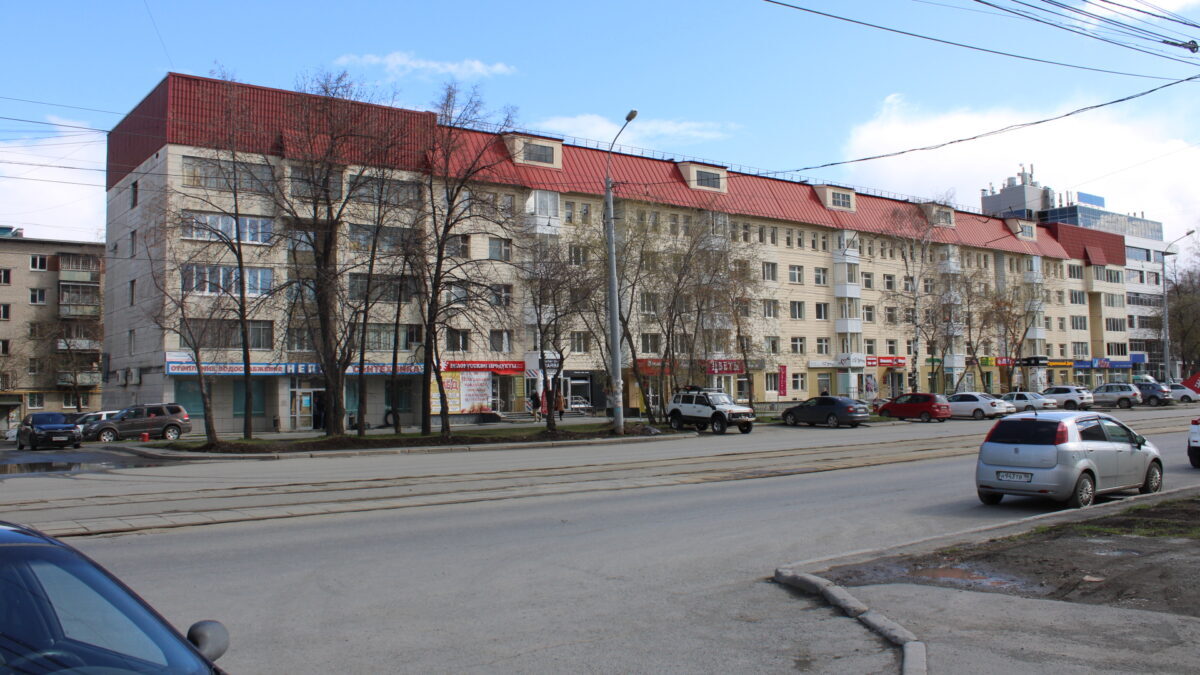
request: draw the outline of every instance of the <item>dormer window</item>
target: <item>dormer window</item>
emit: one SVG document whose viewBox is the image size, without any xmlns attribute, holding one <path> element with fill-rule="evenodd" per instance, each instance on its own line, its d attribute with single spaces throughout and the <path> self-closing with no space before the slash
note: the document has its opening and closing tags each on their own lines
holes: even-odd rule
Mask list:
<svg viewBox="0 0 1200 675">
<path fill-rule="evenodd" d="M 854 191 L 850 189 L 837 187 L 829 185 L 818 185 L 813 187 L 825 207 L 830 209 L 854 212 L 856 209 L 856 196 Z"/>
<path fill-rule="evenodd" d="M 1020 239 L 1035 241 L 1037 240 L 1037 231 L 1036 224 L 1032 221 L 1016 218 L 1007 218 L 1004 222 L 1011 233 L 1015 235 Z"/>
<path fill-rule="evenodd" d="M 677 165 L 686 184 L 691 189 L 724 193 L 728 192 L 728 173 L 724 167 L 693 162 L 679 162 Z"/>
<path fill-rule="evenodd" d="M 562 169 L 562 141 L 558 139 L 511 134 L 505 134 L 504 139 L 511 158 L 515 163 L 546 168 Z"/>
</svg>

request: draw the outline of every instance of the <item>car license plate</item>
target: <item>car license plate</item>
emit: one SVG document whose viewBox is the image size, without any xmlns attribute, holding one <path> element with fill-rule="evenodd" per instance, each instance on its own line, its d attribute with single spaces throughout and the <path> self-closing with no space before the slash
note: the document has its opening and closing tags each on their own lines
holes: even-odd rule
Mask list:
<svg viewBox="0 0 1200 675">
<path fill-rule="evenodd" d="M 57 442 L 62 441 L 64 442 L 68 440 L 68 436 L 53 436 L 51 441 Z"/>
<path fill-rule="evenodd" d="M 998 480 L 1022 482 L 1031 482 L 1032 478 L 1032 473 L 1016 472 L 1009 472 L 1001 471 L 996 474 Z"/>
</svg>

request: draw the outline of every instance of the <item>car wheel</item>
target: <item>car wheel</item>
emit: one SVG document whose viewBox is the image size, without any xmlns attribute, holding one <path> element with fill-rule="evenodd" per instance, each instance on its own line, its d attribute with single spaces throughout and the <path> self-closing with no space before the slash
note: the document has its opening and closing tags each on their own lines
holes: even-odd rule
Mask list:
<svg viewBox="0 0 1200 675">
<path fill-rule="evenodd" d="M 980 409 L 975 409 L 972 414 L 972 417 L 976 420 L 982 420 L 985 416 L 983 411 Z"/>
<path fill-rule="evenodd" d="M 753 426 L 751 423 L 745 423 L 738 426 L 740 433 L 744 434 L 748 434 L 752 432 Z"/>
<path fill-rule="evenodd" d="M 990 506 L 999 504 L 1003 498 L 1003 494 L 999 493 L 992 493 L 979 491 L 977 492 L 979 500 L 984 504 Z"/>
<path fill-rule="evenodd" d="M 175 426 L 169 426 L 163 429 L 163 438 L 172 441 L 176 440 L 180 437 L 181 433 L 180 429 Z"/>
<path fill-rule="evenodd" d="M 1143 483 L 1139 490 L 1140 494 L 1149 494 L 1159 492 L 1162 488 L 1162 484 L 1163 474 L 1161 466 L 1156 462 L 1152 462 L 1149 466 Z"/>
<path fill-rule="evenodd" d="M 35 436 L 31 436 L 29 447 L 30 451 L 38 451 L 38 445 Z"/>
<path fill-rule="evenodd" d="M 715 415 L 711 420 L 712 433 L 720 435 L 725 433 L 727 429 L 727 424 L 724 418 Z"/>
<path fill-rule="evenodd" d="M 1132 404 L 1130 400 L 1126 398 L 1123 398 L 1118 401 L 1118 407 L 1124 409 L 1130 408 Z"/>
<path fill-rule="evenodd" d="M 1161 399 L 1157 397 L 1151 397 L 1148 403 L 1150 406 L 1155 407 L 1161 405 Z"/>
<path fill-rule="evenodd" d="M 826 420 L 826 425 L 831 428 L 837 428 L 841 425 L 836 414 L 830 414 Z"/>
<path fill-rule="evenodd" d="M 920 413 L 920 421 L 927 423 L 931 421 L 932 417 L 928 411 Z"/>
<path fill-rule="evenodd" d="M 706 430 L 708 426 L 706 422 L 700 422 L 695 425 L 697 430 L 702 432 Z"/>
<path fill-rule="evenodd" d="M 1188 447 L 1188 456 L 1192 467 L 1196 468 L 1200 468 L 1200 447 Z"/>
<path fill-rule="evenodd" d="M 1029 412 L 1034 411 L 1035 409 L 1033 405 L 1027 405 L 1024 407 L 1024 411 Z"/>
<path fill-rule="evenodd" d="M 117 436 L 116 432 L 110 429 L 104 429 L 99 433 L 98 438 L 101 442 L 108 443 L 114 442 L 117 440 Z"/>
<path fill-rule="evenodd" d="M 82 446 L 82 444 L 80 443 L 76 443 L 72 446 L 76 449 L 80 449 Z"/>
<path fill-rule="evenodd" d="M 684 426 L 682 422 L 681 416 L 677 411 L 671 415 L 669 419 L 669 423 L 671 428 L 677 431 L 683 430 Z"/>
<path fill-rule="evenodd" d="M 1075 410 L 1078 408 L 1078 404 L 1072 400 L 1068 400 L 1064 403 L 1064 407 L 1068 410 Z"/>
<path fill-rule="evenodd" d="M 796 426 L 798 422 L 793 412 L 786 412 L 783 417 L 783 421 L 785 425 L 792 426 Z"/>
<path fill-rule="evenodd" d="M 1190 396 L 1184 395 L 1185 396 L 1181 397 L 1181 402 L 1185 403 L 1189 403 L 1193 401 L 1193 400 Z"/>
<path fill-rule="evenodd" d="M 1093 478 L 1090 474 L 1084 473 L 1079 478 L 1067 503 L 1072 508 L 1083 508 L 1089 506 L 1094 502 L 1095 496 L 1095 487 Z"/>
<path fill-rule="evenodd" d="M 24 445 L 20 440 L 18 435 L 18 438 L 16 446 L 17 450 L 23 450 L 25 446 Z"/>
</svg>

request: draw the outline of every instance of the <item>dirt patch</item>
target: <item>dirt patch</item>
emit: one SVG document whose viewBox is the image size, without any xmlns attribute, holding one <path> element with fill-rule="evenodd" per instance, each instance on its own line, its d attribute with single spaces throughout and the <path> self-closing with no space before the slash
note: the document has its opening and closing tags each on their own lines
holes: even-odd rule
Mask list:
<svg viewBox="0 0 1200 675">
<path fill-rule="evenodd" d="M 988 541 L 981 544 L 947 549 L 925 555 L 885 558 L 863 564 L 832 568 L 821 575 L 844 586 L 890 583 L 914 583 L 1100 605 L 1168 612 L 1200 617 L 1200 584 L 1195 583 L 1200 564 L 1200 496 L 1146 507 L 1136 506 L 1120 513 L 1080 522 L 1039 529 L 1025 535 Z"/>
<path fill-rule="evenodd" d="M 453 446 L 474 446 L 486 444 L 546 442 L 608 438 L 614 437 L 610 430 L 582 432 L 559 428 L 552 432 L 543 428 L 530 428 L 528 432 L 496 435 L 476 434 L 451 435 L 448 439 L 436 432 L 430 436 L 373 436 L 359 437 L 355 435 L 329 436 L 298 439 L 242 441 L 234 440 L 220 441 L 214 444 L 170 443 L 155 444 L 154 447 L 189 452 L 256 454 L 303 453 L 319 451 L 362 450 L 386 448 Z M 672 432 L 643 424 L 626 426 L 626 436 L 655 435 Z"/>
</svg>

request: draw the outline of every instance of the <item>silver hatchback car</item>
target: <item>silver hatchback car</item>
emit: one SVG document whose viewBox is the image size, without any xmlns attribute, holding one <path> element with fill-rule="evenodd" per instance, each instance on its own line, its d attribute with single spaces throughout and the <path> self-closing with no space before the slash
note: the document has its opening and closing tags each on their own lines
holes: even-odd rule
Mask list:
<svg viewBox="0 0 1200 675">
<path fill-rule="evenodd" d="M 1161 454 L 1154 445 L 1115 418 L 1101 413 L 1058 411 L 1054 412 L 1024 412 L 1004 418 L 995 424 L 980 448 L 976 471 L 976 485 L 979 498 L 986 505 L 998 504 L 1005 495 L 1039 496 L 1066 502 L 1074 508 L 1092 505 L 1096 495 L 1135 488 L 1146 494 L 1161 491 L 1163 476 Z"/>
</svg>

